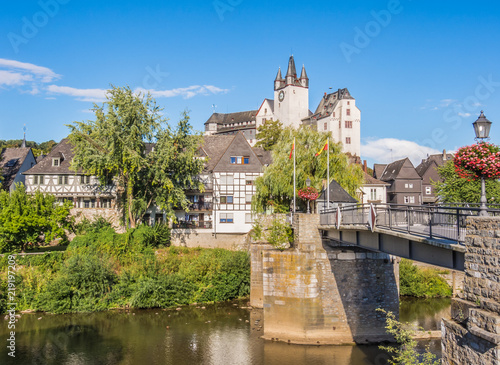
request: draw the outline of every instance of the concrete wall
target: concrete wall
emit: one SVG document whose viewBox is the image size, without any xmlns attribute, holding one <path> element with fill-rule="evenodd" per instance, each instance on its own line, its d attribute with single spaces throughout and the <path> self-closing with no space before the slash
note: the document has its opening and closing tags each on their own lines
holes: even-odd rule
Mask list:
<svg viewBox="0 0 500 365">
<path fill-rule="evenodd" d="M 217 233 L 215 236 L 210 230 L 202 229 L 173 229 L 171 236 L 171 244 L 175 246 L 189 247 L 192 248 L 196 247 L 209 248 L 221 248 L 231 250 L 241 250 L 248 249 L 249 242 L 248 241 L 248 234 L 231 234 Z"/>
<path fill-rule="evenodd" d="M 463 293 L 460 298 L 452 299 L 452 319 L 442 321 L 442 364 L 470 364 L 495 365 L 500 364 L 500 256 L 500 219 L 491 217 L 468 217 L 467 226 L 465 265 L 465 277 Z"/>
<path fill-rule="evenodd" d="M 399 301 L 395 266 L 389 255 L 369 252 L 362 249 L 342 247 L 324 247 L 318 230 L 319 216 L 311 214 L 294 214 L 295 247 L 283 252 L 255 245 L 251 248 L 252 260 L 252 278 L 251 301 L 252 305 L 259 305 L 262 297 L 262 305 L 264 309 L 264 338 L 296 343 L 313 344 L 368 343 L 389 340 L 385 330 L 385 317 L 374 310 L 379 307 L 399 314 Z M 262 280 L 258 277 L 262 270 Z"/>
</svg>

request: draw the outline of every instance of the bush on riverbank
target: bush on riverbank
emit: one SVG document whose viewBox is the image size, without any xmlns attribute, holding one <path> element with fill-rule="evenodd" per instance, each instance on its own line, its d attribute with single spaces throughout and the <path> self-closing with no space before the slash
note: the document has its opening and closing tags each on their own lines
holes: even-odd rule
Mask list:
<svg viewBox="0 0 500 365">
<path fill-rule="evenodd" d="M 439 275 L 446 272 L 431 268 L 422 268 L 415 266 L 411 260 L 402 259 L 399 265 L 400 283 L 400 295 L 405 296 L 409 296 L 421 298 L 428 298 L 451 297 L 452 293 L 452 289 L 448 284 L 445 279 Z"/>
<path fill-rule="evenodd" d="M 58 313 L 85 312 L 127 307 L 136 308 L 170 307 L 198 302 L 224 301 L 248 295 L 250 286 L 250 266 L 249 257 L 246 252 L 237 252 L 220 249 L 193 249 L 174 247 L 165 247 L 154 250 L 158 246 L 165 246 L 167 234 L 165 228 L 159 228 L 155 231 L 141 227 L 123 234 L 117 234 L 110 227 L 104 226 L 99 229 L 90 229 L 83 235 L 75 237 L 66 251 L 37 256 L 16 257 L 16 290 L 17 310 L 30 309 Z M 5 260 L 0 260 L 0 283 L 5 282 L 7 268 Z"/>
</svg>

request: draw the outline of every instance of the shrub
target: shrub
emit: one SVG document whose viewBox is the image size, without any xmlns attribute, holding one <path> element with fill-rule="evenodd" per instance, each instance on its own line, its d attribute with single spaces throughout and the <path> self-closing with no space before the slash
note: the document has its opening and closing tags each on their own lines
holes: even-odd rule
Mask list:
<svg viewBox="0 0 500 365">
<path fill-rule="evenodd" d="M 415 266 L 411 260 L 402 259 L 399 266 L 400 280 L 400 294 L 403 296 L 424 297 L 428 298 L 445 297 L 450 297 L 452 293 L 452 289 L 444 279 L 439 275 L 440 271 L 433 269 L 423 269 Z"/>
<path fill-rule="evenodd" d="M 290 246 L 293 241 L 293 231 L 291 227 L 288 223 L 280 221 L 279 219 L 274 219 L 268 232 L 267 237 L 267 241 L 275 248 L 282 251 Z"/>
<path fill-rule="evenodd" d="M 92 221 L 85 217 L 77 224 L 75 224 L 75 233 L 78 235 L 82 235 L 86 233 L 99 231 L 105 228 L 112 228 L 111 223 L 102 216 L 95 216 Z"/>
<path fill-rule="evenodd" d="M 167 224 L 163 223 L 158 223 L 151 227 L 147 225 L 141 225 L 136 228 L 129 231 L 131 236 L 129 237 L 137 243 L 142 245 L 146 247 L 166 247 L 170 246 L 171 240 L 171 231 Z"/>
<path fill-rule="evenodd" d="M 114 283 L 116 282 L 116 275 L 113 271 L 108 257 L 97 253 L 87 253 L 84 254 L 78 253 L 71 256 L 64 264 L 54 280 L 50 282 L 45 291 L 41 296 L 40 306 L 43 310 L 55 313 L 89 311 L 108 309 L 108 296 Z"/>
</svg>

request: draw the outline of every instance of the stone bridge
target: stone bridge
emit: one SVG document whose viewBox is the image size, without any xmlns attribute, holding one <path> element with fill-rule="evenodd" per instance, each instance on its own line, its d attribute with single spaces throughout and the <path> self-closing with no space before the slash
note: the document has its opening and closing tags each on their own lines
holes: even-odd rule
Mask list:
<svg viewBox="0 0 500 365">
<path fill-rule="evenodd" d="M 395 234 L 374 230 L 373 234 L 367 227 L 335 227 L 320 221 L 320 215 L 295 213 L 293 223 L 296 237 L 294 247 L 282 252 L 261 244 L 252 244 L 251 251 L 252 272 L 251 277 L 251 305 L 264 309 L 264 338 L 294 343 L 311 344 L 374 343 L 392 339 L 385 333 L 385 317 L 375 310 L 381 308 L 399 314 L 399 294 L 398 257 L 406 257 L 458 270 L 465 270 L 464 292 L 452 302 L 452 320 L 443 320 L 442 328 L 443 364 L 500 364 L 500 268 L 499 264 L 500 248 L 500 218 L 467 217 L 467 226 L 464 244 L 438 241 L 401 232 Z"/>
</svg>

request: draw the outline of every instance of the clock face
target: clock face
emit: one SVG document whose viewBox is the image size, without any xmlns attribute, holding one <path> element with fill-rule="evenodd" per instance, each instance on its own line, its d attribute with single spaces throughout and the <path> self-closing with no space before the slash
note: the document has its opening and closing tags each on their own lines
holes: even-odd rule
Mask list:
<svg viewBox="0 0 500 365">
<path fill-rule="evenodd" d="M 281 103 L 284 99 L 284 97 L 285 95 L 283 90 L 281 90 L 279 94 L 279 100 Z"/>
</svg>

